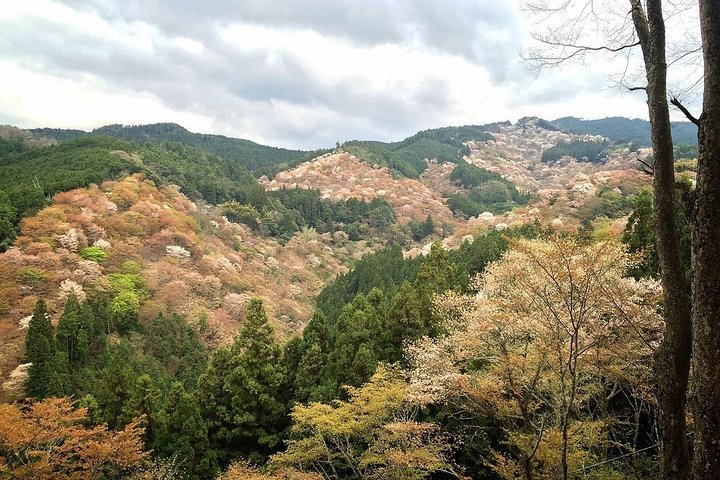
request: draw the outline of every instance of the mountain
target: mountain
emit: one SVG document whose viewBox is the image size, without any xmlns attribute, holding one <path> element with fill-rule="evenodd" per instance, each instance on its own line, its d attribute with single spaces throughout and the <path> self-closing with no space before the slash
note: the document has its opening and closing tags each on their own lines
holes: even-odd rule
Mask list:
<svg viewBox="0 0 720 480">
<path fill-rule="evenodd" d="M 34 134 L 59 141 L 66 141 L 93 135 L 100 135 L 109 136 L 141 144 L 148 143 L 157 143 L 168 141 L 181 143 L 202 149 L 239 164 L 246 168 L 259 174 L 270 174 L 277 169 L 295 161 L 305 158 L 315 153 L 261 145 L 249 140 L 232 138 L 220 135 L 192 133 L 178 124 L 170 123 L 160 123 L 156 124 L 127 126 L 116 124 L 97 128 L 90 132 L 79 130 L 73 130 L 42 128 L 31 130 Z"/>
<path fill-rule="evenodd" d="M 528 343 L 554 338 L 537 327 L 539 305 L 532 297 L 571 274 L 589 275 L 597 258 L 612 266 L 613 282 L 623 276 L 625 246 L 593 242 L 632 233 L 634 250 L 647 252 L 647 261 L 631 260 L 641 274 L 654 275 L 652 243 L 643 227 L 650 223 L 649 177 L 638 166 L 649 161 L 651 149 L 625 145 L 598 133 L 571 133 L 543 119 L 527 117 L 515 122 L 427 130 L 397 142 L 351 141 L 321 154 L 285 151 L 224 137 L 195 135 L 174 124 L 135 127 L 107 126 L 88 133 L 0 128 L 0 401 L 34 397 L 42 402 L 2 410 L 14 423 L 60 405 L 49 397 L 77 398 L 83 428 L 106 424 L 111 436 L 137 427 L 135 447 L 150 452 L 152 473 L 182 465 L 188 478 L 209 479 L 228 467 L 227 478 L 269 478 L 241 460 L 281 462 L 278 475 L 296 478 L 308 455 L 325 455 L 325 447 L 302 438 L 319 424 L 346 439 L 351 426 L 353 447 L 372 456 L 373 476 L 386 478 L 387 458 L 418 464 L 393 445 L 409 446 L 436 469 L 438 453 L 463 473 L 489 479 L 493 474 L 476 460 L 507 449 L 505 439 L 467 434 L 499 426 L 495 417 L 455 415 L 452 403 L 428 405 L 443 387 L 448 370 L 482 375 L 492 356 L 462 357 L 494 337 L 519 342 L 508 366 L 526 358 Z M 505 401 L 496 377 L 473 386 L 472 402 Z M 497 321 L 497 329 L 486 337 L 462 326 L 467 317 L 484 324 Z M 545 383 L 558 379 L 547 371 L 547 344 L 536 359 Z M 462 438 L 459 449 L 424 449 L 425 442 L 443 442 Z M 695 167 L 691 158 L 678 163 L 678 170 L 690 183 Z M 653 284 L 622 277 L 622 285 L 636 285 L 654 298 Z M 608 414 L 627 420 L 626 404 L 608 403 Z M 474 311 L 487 294 L 501 301 L 490 309 Z M 597 312 L 601 331 L 617 310 Z M 633 428 L 650 431 L 648 411 Z M 407 416 L 408 407 L 423 414 L 423 424 Z M 637 297 L 618 290 L 617 297 L 631 300 L 633 314 Z M 614 440 L 634 437 L 629 430 L 620 429 Z M 252 173 L 243 165 L 254 159 L 260 167 Z M 619 359 L 607 371 L 625 372 Z M 402 472 L 391 472 L 396 478 L 423 477 Z M 544 299 L 553 304 L 562 298 L 552 292 Z M 534 278 L 544 270 L 556 279 Z M 653 317 L 657 307 L 641 302 Z M 558 303 L 559 310 L 578 299 Z M 446 386 L 463 392 L 461 383 Z M 543 451 L 558 451 L 552 442 Z"/>
<path fill-rule="evenodd" d="M 611 117 L 602 119 L 588 120 L 572 117 L 562 117 L 549 123 L 568 133 L 598 135 L 605 137 L 617 143 L 633 143 L 640 146 L 647 147 L 651 145 L 649 121 L 638 119 L 630 119 L 622 117 Z M 697 145 L 697 127 L 690 122 L 672 122 L 672 130 L 673 140 L 676 145 L 684 144 Z"/>
</svg>

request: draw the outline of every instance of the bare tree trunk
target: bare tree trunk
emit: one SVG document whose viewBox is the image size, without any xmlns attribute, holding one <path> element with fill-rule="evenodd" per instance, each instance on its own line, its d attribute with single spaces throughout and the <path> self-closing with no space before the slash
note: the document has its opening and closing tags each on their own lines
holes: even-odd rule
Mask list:
<svg viewBox="0 0 720 480">
<path fill-rule="evenodd" d="M 717 26 L 720 21 L 720 0 L 700 0 L 699 4 L 704 63 L 704 89 L 703 112 L 700 118 L 698 172 L 696 194 L 696 206 L 692 239 L 693 257 L 693 394 L 691 398 L 695 422 L 693 472 L 693 480 L 720 479 L 720 270 L 718 263 L 720 248 L 720 33 Z"/>
<path fill-rule="evenodd" d="M 647 94 L 654 162 L 653 191 L 653 219 L 664 294 L 664 316 L 666 324 L 663 341 L 656 354 L 655 369 L 658 387 L 661 458 L 664 479 L 687 479 L 690 471 L 685 422 L 688 382 L 691 352 L 691 307 L 688 287 L 680 255 L 680 243 L 675 214 L 675 185 L 672 138 L 666 87 L 667 68 L 665 48 L 665 30 L 661 0 L 647 0 L 647 17 L 644 12 L 640 0 L 631 0 L 632 18 L 642 48 L 647 79 Z"/>
</svg>

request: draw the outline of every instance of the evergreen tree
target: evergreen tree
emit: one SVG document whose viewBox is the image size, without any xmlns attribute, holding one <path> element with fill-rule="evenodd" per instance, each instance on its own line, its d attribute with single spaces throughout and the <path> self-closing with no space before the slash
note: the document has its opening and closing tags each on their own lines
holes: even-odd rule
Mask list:
<svg viewBox="0 0 720 480">
<path fill-rule="evenodd" d="M 109 357 L 105 366 L 100 373 L 94 394 L 102 412 L 102 419 L 111 428 L 116 429 L 124 426 L 125 417 L 124 412 L 125 406 L 128 401 L 133 390 L 136 374 L 129 362 L 128 353 L 123 350 L 124 346 L 121 344 L 112 351 L 108 353 Z"/>
<path fill-rule="evenodd" d="M 72 393 L 71 389 L 69 365 L 68 356 L 66 352 L 62 351 L 56 351 L 53 356 L 48 368 L 47 397 L 63 397 L 68 396 Z"/>
<path fill-rule="evenodd" d="M 384 360 L 391 363 L 402 362 L 404 343 L 409 340 L 414 340 L 430 333 L 426 327 L 426 322 L 422 312 L 422 306 L 419 294 L 408 282 L 404 282 L 393 299 L 383 330 L 385 335 L 384 352 Z"/>
<path fill-rule="evenodd" d="M 320 393 L 321 384 L 321 377 L 325 366 L 321 347 L 316 343 L 312 343 L 304 352 L 295 375 L 294 390 L 294 401 L 304 404 L 310 401 L 315 401 L 326 400 Z"/>
<path fill-rule="evenodd" d="M 58 323 L 56 335 L 57 345 L 59 350 L 66 352 L 70 366 L 85 358 L 88 350 L 90 341 L 90 331 L 92 328 L 92 311 L 87 307 L 81 307 L 75 295 L 70 295 L 66 301 L 64 310 Z"/>
<path fill-rule="evenodd" d="M 155 446 L 155 452 L 158 456 L 168 458 L 173 457 L 177 458 L 188 480 L 200 480 L 214 477 L 218 470 L 217 456 L 211 447 L 208 438 L 208 428 L 201 415 L 200 407 L 196 398 L 185 391 L 181 383 L 176 382 L 172 385 L 167 409 L 164 416 L 165 420 Z"/>
<path fill-rule="evenodd" d="M 160 417 L 161 405 L 161 392 L 150 375 L 146 373 L 141 375 L 135 379 L 133 387 L 125 403 L 121 408 L 121 412 L 120 423 L 124 425 L 129 423 L 136 418 L 142 416 L 144 417 L 143 425 L 145 429 L 143 437 L 146 447 L 151 448 L 154 446 L 162 421 Z"/>
<path fill-rule="evenodd" d="M 217 351 L 208 370 L 200 379 L 200 396 L 210 428 L 210 437 L 217 445 L 222 461 L 227 461 L 240 455 L 258 461 L 275 451 L 281 440 L 281 434 L 287 423 L 287 406 L 282 400 L 286 374 L 282 365 L 282 351 L 276 341 L 261 300 L 254 297 L 250 302 L 242 328 L 230 351 Z"/>
<path fill-rule="evenodd" d="M 430 336 L 436 336 L 440 333 L 438 325 L 438 320 L 432 313 L 433 296 L 456 287 L 458 277 L 456 267 L 451 261 L 447 250 L 443 248 L 439 241 L 435 241 L 431 247 L 431 250 L 418 271 L 414 285 L 419 295 L 420 313 L 425 327 Z"/>
<path fill-rule="evenodd" d="M 25 343 L 26 361 L 32 363 L 26 384 L 26 393 L 30 396 L 36 398 L 43 398 L 47 396 L 55 358 L 55 343 L 52 324 L 44 301 L 40 299 L 36 305 L 29 325 Z"/>
</svg>

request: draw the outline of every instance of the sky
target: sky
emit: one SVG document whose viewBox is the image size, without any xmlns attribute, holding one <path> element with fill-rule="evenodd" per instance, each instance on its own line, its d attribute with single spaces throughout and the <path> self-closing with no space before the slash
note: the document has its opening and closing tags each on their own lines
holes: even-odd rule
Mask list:
<svg viewBox="0 0 720 480">
<path fill-rule="evenodd" d="M 610 116 L 648 118 L 644 92 L 625 92 L 610 86 L 609 74 L 625 67 L 615 59 L 593 59 L 537 73 L 519 55 L 532 45 L 530 33 L 539 27 L 514 0 L 164 0 L 9 0 L 0 10 L 0 123 L 26 128 L 51 127 L 89 130 L 107 124 L 178 123 L 191 131 L 245 138 L 264 144 L 301 149 L 325 148 L 350 139 L 396 141 L 423 129 L 453 125 L 480 124 L 532 116 L 553 119 L 571 115 L 589 119 Z"/>
</svg>

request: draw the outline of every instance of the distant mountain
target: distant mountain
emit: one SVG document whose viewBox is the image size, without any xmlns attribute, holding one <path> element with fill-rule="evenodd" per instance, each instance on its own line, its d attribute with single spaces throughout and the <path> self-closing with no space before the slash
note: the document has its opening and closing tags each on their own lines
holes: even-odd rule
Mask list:
<svg viewBox="0 0 720 480">
<path fill-rule="evenodd" d="M 449 162 L 456 163 L 462 160 L 463 156 L 469 153 L 465 141 L 486 141 L 492 139 L 488 127 L 479 125 L 446 127 L 424 130 L 401 141 L 388 143 L 375 141 L 347 141 L 342 146 L 349 152 L 372 164 L 387 166 L 392 170 L 408 178 L 418 178 L 426 167 L 425 159 L 435 159 L 441 162 Z"/>
<path fill-rule="evenodd" d="M 651 146 L 649 121 L 638 119 L 630 119 L 622 117 L 611 117 L 593 120 L 586 120 L 574 117 L 564 117 L 549 122 L 566 133 L 601 135 L 608 138 L 616 143 L 633 143 L 643 146 Z M 689 122 L 672 122 L 672 129 L 673 140 L 676 145 L 684 144 L 697 145 L 697 127 Z"/>
<path fill-rule="evenodd" d="M 165 141 L 177 142 L 203 149 L 226 159 L 236 162 L 257 174 L 272 174 L 276 171 L 285 167 L 293 162 L 314 156 L 321 152 L 310 152 L 266 146 L 247 140 L 228 137 L 220 135 L 192 133 L 180 125 L 173 123 L 160 123 L 156 124 L 128 126 L 116 124 L 104 126 L 90 131 L 43 128 L 30 130 L 35 134 L 59 141 L 66 141 L 92 135 L 104 135 L 138 143 L 159 143 Z"/>
</svg>

